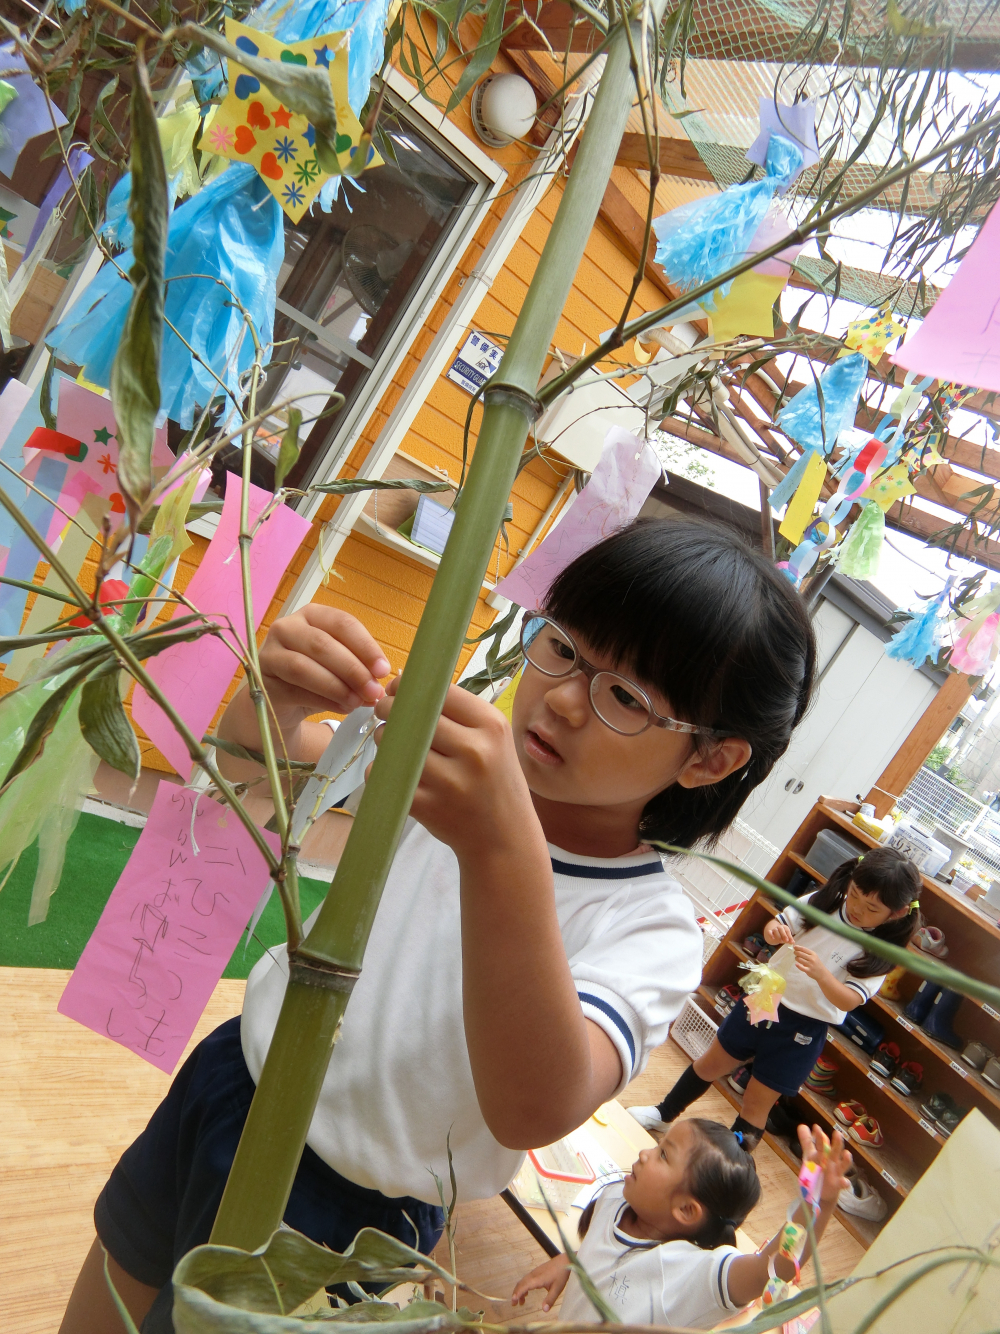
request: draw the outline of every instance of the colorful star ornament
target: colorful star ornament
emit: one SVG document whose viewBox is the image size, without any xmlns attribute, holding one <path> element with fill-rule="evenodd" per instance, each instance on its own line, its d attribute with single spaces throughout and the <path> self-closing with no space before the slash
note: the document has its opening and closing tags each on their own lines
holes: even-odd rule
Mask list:
<svg viewBox="0 0 1000 1334">
<path fill-rule="evenodd" d="M 206 126 L 202 143 L 213 152 L 237 162 L 250 162 L 289 218 L 297 223 L 331 175 L 319 168 L 314 149 L 315 132 L 304 115 L 290 111 L 256 78 L 234 62 L 229 62 L 229 91 Z M 347 170 L 362 136 L 362 127 L 348 100 L 348 58 L 349 32 L 326 33 L 307 40 L 286 44 L 263 32 L 227 19 L 226 38 L 251 56 L 328 71 L 337 113 L 338 132 L 335 147 L 341 170 Z M 370 147 L 366 167 L 382 165 L 382 158 Z"/>
<path fill-rule="evenodd" d="M 744 991 L 748 1019 L 751 1025 L 756 1025 L 762 1021 L 773 1022 L 779 1019 L 778 1008 L 787 984 L 785 977 L 769 964 L 761 964 L 754 962 L 742 962 L 739 967 L 748 971 L 748 976 L 741 979 L 740 984 Z"/>
<path fill-rule="evenodd" d="M 890 304 L 886 303 L 878 312 L 863 319 L 855 320 L 848 326 L 844 351 L 839 355 L 843 356 L 851 352 L 861 352 L 872 365 L 877 365 L 890 343 L 905 333 L 906 326 L 896 320 Z"/>
</svg>

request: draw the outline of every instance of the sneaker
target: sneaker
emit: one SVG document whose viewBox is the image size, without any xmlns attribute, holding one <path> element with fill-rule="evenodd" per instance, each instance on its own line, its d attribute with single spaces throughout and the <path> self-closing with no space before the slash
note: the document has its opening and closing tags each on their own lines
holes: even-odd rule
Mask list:
<svg viewBox="0 0 1000 1334">
<path fill-rule="evenodd" d="M 756 958 L 760 951 L 764 948 L 766 943 L 761 933 L 755 933 L 745 938 L 743 942 L 743 947 L 747 954 L 754 958 Z"/>
<path fill-rule="evenodd" d="M 645 1129 L 652 1134 L 657 1135 L 663 1134 L 667 1128 L 667 1123 L 662 1121 L 658 1106 L 634 1106 L 626 1109 L 631 1116 Z"/>
<path fill-rule="evenodd" d="M 841 1124 L 848 1127 L 860 1118 L 867 1115 L 867 1110 L 861 1103 L 855 1100 L 839 1102 L 834 1109 L 834 1115 Z"/>
<path fill-rule="evenodd" d="M 741 1000 L 743 994 L 740 988 L 734 984 L 726 984 L 714 995 L 713 1002 L 716 1010 L 724 1015 L 729 1014 Z"/>
<path fill-rule="evenodd" d="M 839 1066 L 833 1061 L 824 1055 L 820 1055 L 813 1068 L 813 1072 L 818 1072 L 831 1078 L 839 1072 Z"/>
<path fill-rule="evenodd" d="M 845 1213 L 875 1221 L 880 1221 L 887 1215 L 888 1207 L 884 1199 L 874 1190 L 863 1176 L 856 1174 L 851 1179 L 851 1186 L 843 1190 L 838 1199 L 838 1205 Z"/>
<path fill-rule="evenodd" d="M 929 924 L 925 924 L 919 928 L 913 937 L 911 942 L 916 948 L 935 957 L 944 959 L 948 954 L 948 948 L 945 943 L 945 935 L 940 929 Z"/>
<path fill-rule="evenodd" d="M 1000 1088 L 1000 1059 L 994 1056 L 987 1063 L 982 1073 L 982 1078 L 996 1088 Z"/>
<path fill-rule="evenodd" d="M 752 1074 L 752 1072 L 749 1066 L 742 1066 L 729 1075 L 728 1080 L 729 1085 L 741 1096 L 745 1091 Z"/>
<path fill-rule="evenodd" d="M 923 1067 L 919 1062 L 907 1061 L 901 1063 L 891 1080 L 891 1084 L 896 1090 L 905 1095 L 911 1095 L 921 1087 L 923 1078 Z"/>
<path fill-rule="evenodd" d="M 880 1148 L 885 1143 L 879 1124 L 875 1118 L 869 1115 L 865 1115 L 857 1118 L 848 1128 L 847 1132 L 850 1137 L 860 1144 L 873 1148 Z"/>
<path fill-rule="evenodd" d="M 950 1106 L 954 1106 L 953 1100 L 945 1093 L 934 1093 L 928 1099 L 921 1103 L 920 1110 L 922 1115 L 927 1119 L 936 1123 L 939 1116 L 945 1112 Z"/>
<path fill-rule="evenodd" d="M 951 1106 L 944 1109 L 936 1118 L 936 1124 L 941 1134 L 945 1137 L 949 1137 L 954 1130 L 968 1113 L 967 1109 L 962 1108 L 951 1100 Z"/>
<path fill-rule="evenodd" d="M 869 1063 L 872 1071 L 890 1080 L 895 1074 L 900 1060 L 901 1054 L 899 1046 L 893 1042 L 883 1042 Z"/>
<path fill-rule="evenodd" d="M 962 1061 L 978 1072 L 982 1072 L 989 1060 L 993 1059 L 994 1053 L 984 1044 L 977 1041 L 971 1041 L 961 1053 Z"/>
</svg>

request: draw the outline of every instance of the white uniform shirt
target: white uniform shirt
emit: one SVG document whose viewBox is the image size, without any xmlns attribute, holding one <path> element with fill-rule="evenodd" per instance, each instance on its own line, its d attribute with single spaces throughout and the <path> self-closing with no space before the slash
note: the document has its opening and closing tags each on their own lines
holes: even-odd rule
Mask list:
<svg viewBox="0 0 1000 1334">
<path fill-rule="evenodd" d="M 776 919 L 788 926 L 796 938 L 795 944 L 815 952 L 837 981 L 857 991 L 864 1003 L 879 990 L 885 975 L 862 978 L 852 977 L 847 971 L 847 965 L 865 952 L 862 947 L 822 926 L 810 926 L 804 916 L 793 907 L 785 907 Z M 817 983 L 792 964 L 787 970 L 787 985 L 780 1004 L 799 1013 L 836 1025 L 843 1024 L 847 1013 L 837 1008 L 824 994 Z M 836 915 L 848 925 L 843 904 Z M 815 895 L 811 894 L 803 897 L 803 902 L 808 902 Z"/>
<path fill-rule="evenodd" d="M 578 1250 L 579 1260 L 597 1288 L 623 1324 L 664 1325 L 683 1328 L 711 1329 L 737 1309 L 728 1296 L 728 1267 L 740 1251 L 727 1245 L 707 1251 L 684 1239 L 654 1244 L 636 1239 L 621 1231 L 618 1223 L 626 1207 L 621 1182 L 604 1189 L 597 1201 L 590 1227 Z M 597 1322 L 600 1318 L 572 1272 L 564 1291 L 558 1319 L 563 1322 Z"/>
<path fill-rule="evenodd" d="M 463 1022 L 459 867 L 453 851 L 414 822 L 402 839 L 390 872 L 307 1140 L 319 1156 L 345 1178 L 390 1197 L 409 1196 L 438 1204 L 433 1172 L 448 1181 L 447 1141 L 449 1132 L 460 1200 L 488 1197 L 505 1188 L 521 1167 L 524 1154 L 501 1147 L 487 1128 L 475 1093 Z M 644 1067 L 650 1051 L 664 1042 L 686 995 L 699 983 L 703 942 L 690 902 L 652 851 L 610 860 L 578 856 L 551 847 L 557 914 L 569 964 L 586 1017 L 601 1027 L 617 1048 L 624 1072 L 617 1093 Z M 258 1081 L 287 982 L 287 956 L 282 946 L 261 958 L 248 978 L 241 1028 L 243 1050 L 251 1076 Z"/>
</svg>

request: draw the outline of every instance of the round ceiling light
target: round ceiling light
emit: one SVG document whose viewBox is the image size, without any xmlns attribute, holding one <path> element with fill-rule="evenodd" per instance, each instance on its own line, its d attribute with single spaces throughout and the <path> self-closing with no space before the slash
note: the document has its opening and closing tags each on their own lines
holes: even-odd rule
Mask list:
<svg viewBox="0 0 1000 1334">
<path fill-rule="evenodd" d="M 487 77 L 474 89 L 471 108 L 473 125 L 479 137 L 490 146 L 501 147 L 526 136 L 532 127 L 537 108 L 537 100 L 532 86 L 525 78 L 515 74 L 501 74 Z"/>
</svg>

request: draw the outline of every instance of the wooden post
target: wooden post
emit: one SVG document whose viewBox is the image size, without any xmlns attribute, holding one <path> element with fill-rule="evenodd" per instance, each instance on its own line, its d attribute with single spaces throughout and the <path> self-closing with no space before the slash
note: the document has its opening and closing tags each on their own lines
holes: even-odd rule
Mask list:
<svg viewBox="0 0 1000 1334">
<path fill-rule="evenodd" d="M 888 813 L 896 800 L 916 774 L 971 694 L 972 682 L 966 674 L 950 673 L 936 695 L 868 794 L 866 800 L 875 806 L 876 815 L 880 818 Z"/>
</svg>

